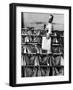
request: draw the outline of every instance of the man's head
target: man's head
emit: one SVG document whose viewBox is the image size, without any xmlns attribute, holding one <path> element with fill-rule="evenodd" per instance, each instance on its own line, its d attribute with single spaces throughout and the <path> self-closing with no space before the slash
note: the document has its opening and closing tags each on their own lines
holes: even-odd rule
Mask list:
<svg viewBox="0 0 73 90">
<path fill-rule="evenodd" d="M 49 16 L 49 21 L 47 22 L 52 23 L 53 19 L 53 15 L 51 13 Z"/>
</svg>

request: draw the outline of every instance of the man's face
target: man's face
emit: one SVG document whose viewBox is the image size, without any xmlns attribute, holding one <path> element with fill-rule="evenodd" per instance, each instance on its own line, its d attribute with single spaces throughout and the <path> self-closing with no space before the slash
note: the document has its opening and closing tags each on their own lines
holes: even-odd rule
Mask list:
<svg viewBox="0 0 73 90">
<path fill-rule="evenodd" d="M 52 23 L 53 19 L 52 15 L 49 15 L 49 23 Z"/>
<path fill-rule="evenodd" d="M 49 18 L 50 19 L 53 17 L 50 15 Z"/>
</svg>

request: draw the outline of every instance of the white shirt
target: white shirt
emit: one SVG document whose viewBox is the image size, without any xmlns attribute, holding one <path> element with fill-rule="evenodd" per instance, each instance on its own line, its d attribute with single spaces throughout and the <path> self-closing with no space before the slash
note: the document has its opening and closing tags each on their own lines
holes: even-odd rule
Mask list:
<svg viewBox="0 0 73 90">
<path fill-rule="evenodd" d="M 52 31 L 52 26 L 53 28 L 52 23 L 48 23 L 46 27 L 47 31 L 48 29 L 48 33 L 49 35 Z"/>
<path fill-rule="evenodd" d="M 51 38 L 47 39 L 46 37 L 43 37 L 42 40 L 42 49 L 47 50 L 48 50 L 48 53 L 51 52 Z M 52 23 L 48 23 L 46 26 L 46 30 L 48 30 L 47 34 L 46 34 L 48 38 L 51 33 L 52 31 Z"/>
</svg>

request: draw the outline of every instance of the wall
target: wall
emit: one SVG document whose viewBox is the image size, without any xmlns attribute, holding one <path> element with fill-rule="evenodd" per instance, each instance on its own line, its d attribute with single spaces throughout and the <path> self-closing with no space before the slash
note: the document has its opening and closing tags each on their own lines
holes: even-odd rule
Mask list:
<svg viewBox="0 0 73 90">
<path fill-rule="evenodd" d="M 57 85 L 49 85 L 43 86 L 25 87 L 13 88 L 8 86 L 9 78 L 9 3 L 15 2 L 18 3 L 28 3 L 43 4 L 47 4 L 52 5 L 50 4 L 55 5 L 66 5 L 68 6 L 73 5 L 73 1 L 72 3 L 73 0 L 1 0 L 0 3 L 0 43 L 1 41 L 0 46 L 0 89 L 3 90 L 10 90 L 14 89 L 19 90 L 21 89 L 22 90 L 26 89 L 24 90 L 30 90 L 28 89 L 32 90 L 36 89 L 34 90 L 42 90 L 40 89 L 45 90 L 43 89 L 48 90 L 64 90 L 62 89 L 66 90 L 64 89 L 68 90 L 72 90 L 73 88 L 73 83 L 71 84 Z M 73 35 L 72 36 L 73 38 Z M 72 67 L 73 69 L 73 66 Z M 72 80 L 73 82 L 73 79 Z"/>
<path fill-rule="evenodd" d="M 47 24 L 48 22 L 48 20 L 50 13 L 44 13 L 46 14 L 42 13 L 23 13 L 23 18 L 25 26 L 29 27 L 27 26 L 31 27 L 35 27 L 41 29 L 45 28 L 44 27 L 44 24 Z M 51 13 L 52 14 L 54 18 L 53 19 L 53 23 L 55 23 L 53 26 L 54 30 L 64 30 L 64 15 L 63 14 L 53 13 L 55 14 Z M 36 24 L 37 22 L 41 22 L 43 24 Z"/>
</svg>

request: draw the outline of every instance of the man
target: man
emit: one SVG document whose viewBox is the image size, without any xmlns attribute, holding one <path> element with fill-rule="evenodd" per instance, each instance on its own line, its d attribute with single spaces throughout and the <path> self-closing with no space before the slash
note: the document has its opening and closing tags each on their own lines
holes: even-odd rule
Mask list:
<svg viewBox="0 0 73 90">
<path fill-rule="evenodd" d="M 51 51 L 51 39 L 50 35 L 52 32 L 53 26 L 52 21 L 53 23 L 53 15 L 49 15 L 49 18 L 48 23 L 45 28 L 46 32 L 46 37 L 43 37 L 42 40 L 42 48 L 43 50 L 47 50 L 47 53 L 50 53 Z"/>
</svg>

